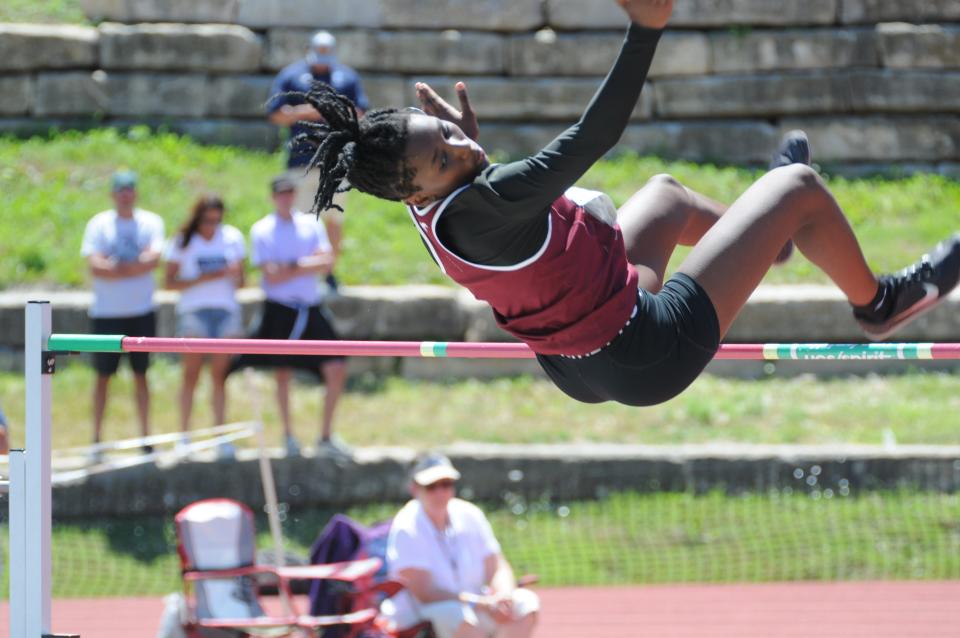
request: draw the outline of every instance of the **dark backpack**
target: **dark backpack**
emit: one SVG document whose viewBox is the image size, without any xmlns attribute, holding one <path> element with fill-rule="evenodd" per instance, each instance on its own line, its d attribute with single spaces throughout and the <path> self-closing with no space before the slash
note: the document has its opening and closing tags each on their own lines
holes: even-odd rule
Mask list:
<svg viewBox="0 0 960 638">
<path fill-rule="evenodd" d="M 374 582 L 378 583 L 386 579 L 387 570 L 386 559 L 386 547 L 391 521 L 382 522 L 369 527 L 363 525 L 342 514 L 337 514 L 327 524 L 311 548 L 310 557 L 311 564 L 326 564 L 373 557 L 379 557 L 383 563 L 381 568 L 374 577 Z M 315 616 L 345 613 L 351 611 L 353 590 L 350 584 L 336 581 L 320 580 L 312 582 L 309 593 L 310 601 L 310 613 Z M 323 638 L 339 638 L 346 633 L 343 629 L 331 628 L 323 632 Z"/>
</svg>

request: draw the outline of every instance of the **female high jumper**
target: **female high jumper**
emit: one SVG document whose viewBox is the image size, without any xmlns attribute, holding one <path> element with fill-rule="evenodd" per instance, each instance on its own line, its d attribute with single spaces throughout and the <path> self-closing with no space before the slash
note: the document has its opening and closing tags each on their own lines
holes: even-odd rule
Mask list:
<svg viewBox="0 0 960 638">
<path fill-rule="evenodd" d="M 870 339 L 881 340 L 942 300 L 960 279 L 960 232 L 950 237 L 902 272 L 876 277 L 870 270 L 847 219 L 817 173 L 807 165 L 810 153 L 803 133 L 787 135 L 774 168 L 753 184 L 728 208 L 686 188 L 668 175 L 654 176 L 617 211 L 605 195 L 573 187 L 576 181 L 617 143 L 636 104 L 659 39 L 672 11 L 673 0 L 616 0 L 632 21 L 617 60 L 580 120 L 534 155 L 508 164 L 491 164 L 477 142 L 478 126 L 463 83 L 456 84 L 461 110 L 454 109 L 423 83 L 416 86 L 425 113 L 391 109 L 371 111 L 358 120 L 353 103 L 318 82 L 304 98 L 320 112 L 326 122 L 312 125 L 300 142 L 317 145 L 312 164 L 322 169 L 314 210 L 325 210 L 338 190 L 352 187 L 384 199 L 403 201 L 434 260 L 448 276 L 491 306 L 500 327 L 529 345 L 548 376 L 568 395 L 587 404 L 611 400 L 638 407 L 666 401 L 680 393 L 699 375 L 718 350 L 720 341 L 770 266 L 793 242 L 803 255 L 824 271 L 848 297 L 855 318 Z M 677 244 L 694 246 L 676 272 L 664 283 L 665 268 Z"/>
</svg>

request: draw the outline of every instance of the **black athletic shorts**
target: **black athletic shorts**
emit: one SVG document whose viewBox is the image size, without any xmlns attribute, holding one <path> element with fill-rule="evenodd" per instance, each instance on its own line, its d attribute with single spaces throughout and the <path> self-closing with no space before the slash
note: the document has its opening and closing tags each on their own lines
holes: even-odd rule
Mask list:
<svg viewBox="0 0 960 638">
<path fill-rule="evenodd" d="M 268 300 L 264 304 L 259 320 L 252 331 L 251 338 L 260 339 L 305 340 L 336 340 L 340 338 L 332 324 L 332 320 L 325 306 L 321 304 L 307 307 L 297 308 Z M 231 371 L 245 366 L 274 368 L 283 367 L 303 369 L 320 376 L 320 368 L 324 363 L 345 360 L 344 356 L 296 355 L 242 355 L 234 360 L 231 366 Z"/>
<path fill-rule="evenodd" d="M 597 353 L 577 358 L 554 355 L 537 355 L 538 361 L 547 374 L 561 390 L 574 399 L 588 403 L 598 403 L 610 400 L 633 406 L 650 406 L 667 401 L 686 389 L 700 374 L 716 353 L 720 342 L 719 324 L 714 307 L 706 292 L 689 276 L 677 273 L 666 282 L 662 290 L 656 294 L 639 290 L 636 314 L 622 332 Z"/>
<path fill-rule="evenodd" d="M 156 336 L 156 313 L 152 311 L 142 315 L 128 317 L 108 318 L 91 318 L 91 333 L 101 335 L 117 335 L 151 337 Z M 121 353 L 93 353 L 93 365 L 98 375 L 103 376 L 111 376 L 117 372 L 119 365 Z M 149 366 L 149 353 L 145 352 L 124 353 L 129 357 L 130 367 L 136 373 L 141 374 L 146 372 Z"/>
</svg>

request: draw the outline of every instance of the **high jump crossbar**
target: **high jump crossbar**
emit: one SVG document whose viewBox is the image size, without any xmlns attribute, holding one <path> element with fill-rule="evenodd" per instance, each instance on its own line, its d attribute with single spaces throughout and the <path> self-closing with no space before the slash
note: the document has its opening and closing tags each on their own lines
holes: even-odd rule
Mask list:
<svg viewBox="0 0 960 638">
<path fill-rule="evenodd" d="M 39 638 L 50 633 L 51 589 L 51 377 L 54 372 L 56 353 L 87 352 L 143 352 L 426 357 L 493 359 L 530 359 L 536 356 L 525 344 L 501 343 L 351 341 L 299 341 L 232 339 L 177 339 L 92 335 L 52 334 L 52 309 L 47 301 L 29 301 L 25 311 L 25 414 L 26 450 L 11 450 L 10 505 L 10 638 Z M 739 360 L 960 360 L 960 343 L 798 344 L 723 344 L 715 359 Z"/>
<path fill-rule="evenodd" d="M 299 341 L 256 339 L 216 339 L 131 337 L 118 335 L 52 334 L 48 341 L 47 350 L 57 352 L 125 352 L 240 354 L 282 355 L 333 355 L 363 357 L 424 357 L 490 359 L 530 359 L 536 356 L 526 344 L 518 343 L 444 342 L 422 341 Z M 714 359 L 722 360 L 960 360 L 960 343 L 758 343 L 754 344 L 723 344 Z"/>
</svg>

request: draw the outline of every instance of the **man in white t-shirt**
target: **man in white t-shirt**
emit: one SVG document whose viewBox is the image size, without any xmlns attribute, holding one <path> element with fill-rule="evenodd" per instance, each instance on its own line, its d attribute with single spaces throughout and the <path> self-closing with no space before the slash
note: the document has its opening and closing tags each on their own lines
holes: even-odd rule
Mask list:
<svg viewBox="0 0 960 638">
<path fill-rule="evenodd" d="M 539 600 L 534 592 L 517 587 L 513 572 L 483 512 L 473 504 L 455 497 L 455 486 L 461 475 L 444 455 L 433 453 L 421 457 L 412 468 L 410 489 L 414 498 L 401 509 L 392 521 L 387 545 L 387 564 L 391 578 L 403 579 L 407 588 L 384 604 L 383 611 L 401 630 L 428 620 L 438 638 L 527 638 L 533 634 L 539 609 Z"/>
<path fill-rule="evenodd" d="M 327 276 L 334 264 L 335 258 L 323 224 L 314 217 L 294 208 L 296 183 L 286 175 L 274 179 L 271 184 L 274 212 L 255 223 L 251 230 L 251 261 L 261 272 L 261 286 L 265 294 L 264 308 L 253 338 L 280 339 L 335 340 L 339 338 L 323 303 L 327 288 L 317 278 Z M 287 454 L 298 455 L 300 447 L 292 429 L 289 407 L 289 385 L 293 368 L 300 368 L 322 376 L 326 389 L 318 449 L 341 457 L 351 455 L 350 449 L 332 435 L 334 413 L 346 382 L 346 360 L 343 356 L 243 355 L 234 366 L 252 365 L 274 367 L 276 372 L 278 406 L 284 429 Z"/>
<path fill-rule="evenodd" d="M 87 261 L 93 282 L 94 301 L 89 310 L 93 334 L 120 334 L 128 336 L 155 336 L 156 328 L 153 299 L 154 285 L 153 270 L 158 266 L 164 240 L 164 223 L 158 215 L 136 207 L 137 193 L 135 172 L 119 171 L 112 176 L 112 196 L 115 207 L 97 214 L 87 224 L 82 241 L 81 254 Z M 95 353 L 92 358 L 97 374 L 93 400 L 94 445 L 100 442 L 103 416 L 105 411 L 109 381 L 118 369 L 120 353 Z M 130 364 L 134 374 L 136 403 L 142 437 L 149 435 L 149 391 L 146 374 L 149 366 L 149 353 L 129 353 Z M 98 461 L 101 455 L 95 446 L 93 460 Z M 144 453 L 152 452 L 150 445 L 143 445 Z"/>
</svg>

